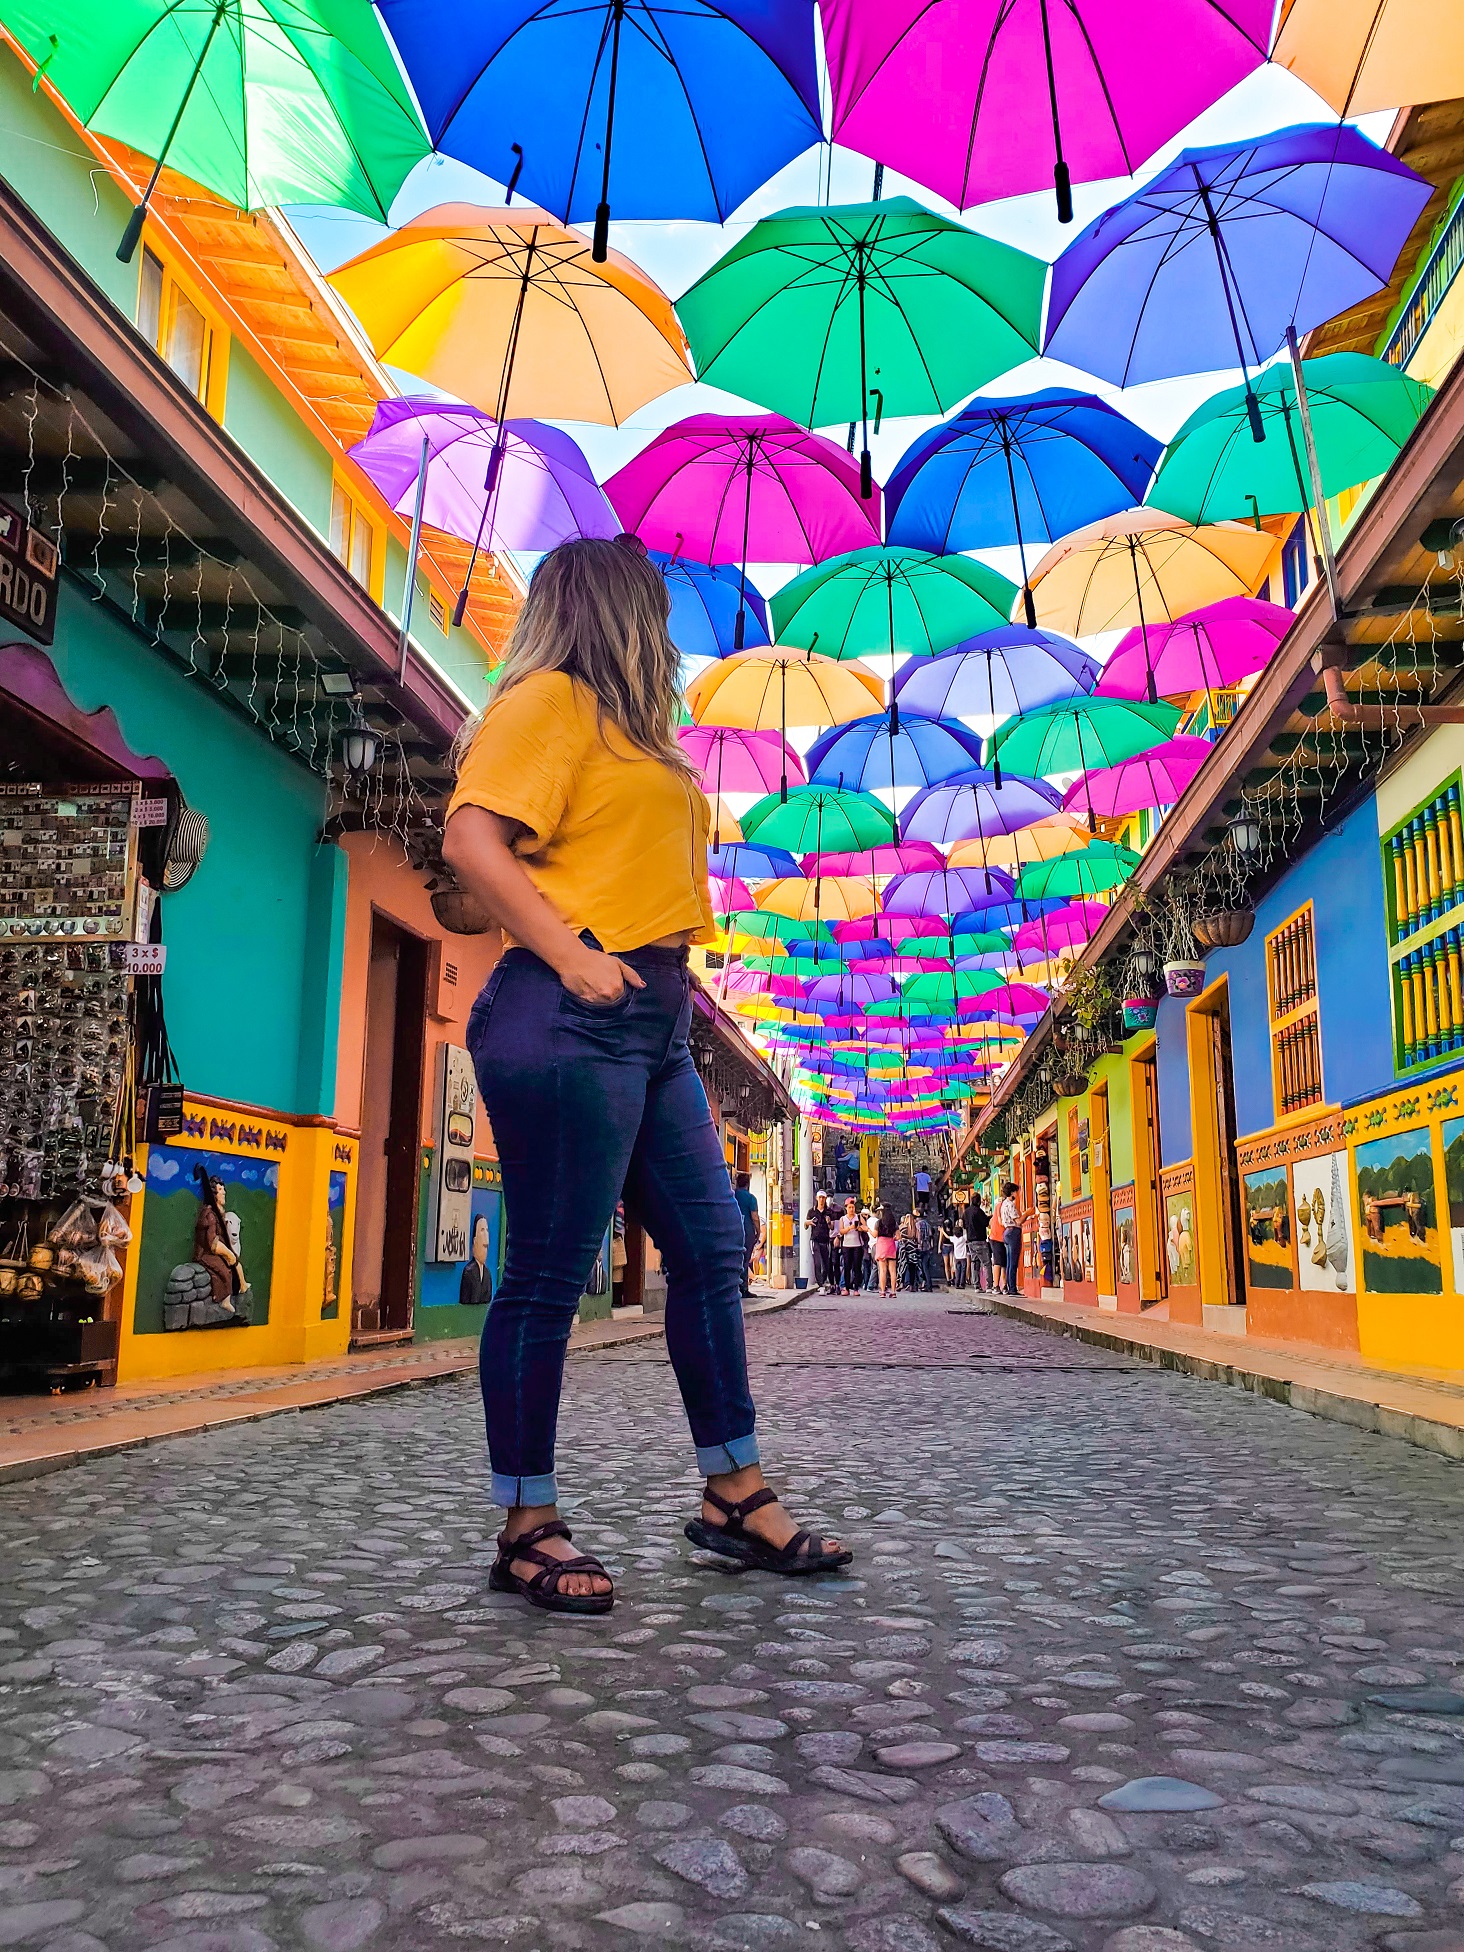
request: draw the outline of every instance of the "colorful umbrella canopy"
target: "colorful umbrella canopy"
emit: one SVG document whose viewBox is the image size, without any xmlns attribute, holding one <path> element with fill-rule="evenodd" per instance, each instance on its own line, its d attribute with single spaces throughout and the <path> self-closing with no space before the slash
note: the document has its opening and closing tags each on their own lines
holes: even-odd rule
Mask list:
<svg viewBox="0 0 1464 1952">
<path fill-rule="evenodd" d="M 563 430 L 536 421 L 510 421 L 501 426 L 475 406 L 409 396 L 378 401 L 368 433 L 349 453 L 398 513 L 412 516 L 425 441 L 427 462 L 423 515 L 425 524 L 484 547 L 543 552 L 574 536 L 614 536 L 620 526 L 580 448 Z M 495 450 L 500 454 L 491 489 L 486 485 Z"/>
<path fill-rule="evenodd" d="M 1143 161 L 1265 59 L 1271 16 L 1270 0 L 1138 0 L 1071 0 L 1049 5 L 1030 0 L 823 0 L 822 13 L 833 101 L 832 134 L 840 142 L 886 162 L 963 208 L 1056 184 L 1060 217 L 1071 220 L 1070 182 L 1133 174 Z"/>
<path fill-rule="evenodd" d="M 843 447 L 777 415 L 731 416 L 702 413 L 676 423 L 659 434 L 607 482 L 606 491 L 623 524 L 650 545 L 708 563 L 815 563 L 878 540 L 878 498 L 860 502 L 858 466 Z"/>
<path fill-rule="evenodd" d="M 1229 688 L 1263 670 L 1294 619 L 1293 611 L 1256 598 L 1236 596 L 1201 608 L 1177 619 L 1129 631 L 1114 648 L 1094 688 L 1097 696 L 1137 699 L 1144 698 L 1151 678 L 1160 697 L 1192 696 L 1196 692 Z"/>
<path fill-rule="evenodd" d="M 930 211 L 907 197 L 862 204 L 790 208 L 760 221 L 680 299 L 678 310 L 696 355 L 699 378 L 811 425 L 862 422 L 861 485 L 866 500 L 873 494 L 867 423 L 883 414 L 936 414 L 1035 352 L 1045 272 L 1039 260 Z"/>
<path fill-rule="evenodd" d="M 900 708 L 944 717 L 985 715 L 996 718 L 1032 710 L 1091 689 L 1101 667 L 1075 645 L 1054 632 L 1007 624 L 977 634 L 951 650 L 929 659 L 912 659 L 899 670 L 892 681 L 892 693 Z"/>
<path fill-rule="evenodd" d="M 871 704 L 882 709 L 884 687 L 876 675 L 862 666 L 783 646 L 771 646 L 730 655 L 698 673 L 686 690 L 687 704 L 697 722 L 753 729 L 775 728 L 784 736 L 789 725 L 829 727 L 868 715 Z"/>
<path fill-rule="evenodd" d="M 708 851 L 708 873 L 725 879 L 739 878 L 749 879 L 797 877 L 802 873 L 793 855 L 784 849 L 739 841 Z"/>
<path fill-rule="evenodd" d="M 1109 911 L 1104 904 L 1094 901 L 1076 901 L 1063 908 L 1023 925 L 1012 934 L 1012 947 L 1020 951 L 1035 951 L 1046 957 L 1083 947 L 1107 918 Z"/>
<path fill-rule="evenodd" d="M 1430 185 L 1347 124 L 1300 126 L 1243 143 L 1187 151 L 1082 232 L 1053 265 L 1044 351 L 1118 385 L 1238 366 L 1247 374 L 1277 351 L 1289 327 L 1301 334 L 1383 287 L 1412 226 L 1432 193 Z"/>
<path fill-rule="evenodd" d="M 871 913 L 876 905 L 876 895 L 866 878 L 829 877 L 810 881 L 800 876 L 796 879 L 781 879 L 768 882 L 758 889 L 755 899 L 759 909 L 800 921 L 840 921 Z"/>
<path fill-rule="evenodd" d="M 949 866 L 990 865 L 1019 869 L 1033 861 L 1054 858 L 1087 845 L 1091 836 L 1085 825 L 1080 825 L 1067 814 L 1059 812 L 1038 820 L 1011 833 L 957 843 L 950 850 L 947 858 Z"/>
<path fill-rule="evenodd" d="M 3 25 L 39 66 L 84 126 L 157 159 L 158 166 L 117 255 L 130 261 L 140 237 L 145 209 L 163 162 L 245 211 L 288 203 L 344 206 L 384 222 L 401 183 L 431 148 L 380 24 L 367 0 L 212 0 L 170 5 L 168 0 L 115 0 L 105 7 L 58 0 L 6 0 Z"/>
<path fill-rule="evenodd" d="M 919 792 L 902 811 L 902 829 L 907 836 L 947 846 L 979 836 L 1008 833 L 1049 815 L 1061 806 L 1061 795 L 1042 781 L 1007 772 L 998 780 L 996 774 L 978 766 L 954 775 Z"/>
<path fill-rule="evenodd" d="M 984 902 L 1004 900 L 1014 892 L 1012 878 L 1001 870 L 973 868 L 937 870 L 918 870 L 895 878 L 887 885 L 880 905 L 887 916 L 950 916 Z"/>
<path fill-rule="evenodd" d="M 1023 870 L 1017 882 L 1018 898 L 1060 896 L 1065 899 L 1088 898 L 1104 893 L 1122 884 L 1138 865 L 1141 857 L 1134 851 L 1109 843 L 1094 841 L 1088 848 L 1053 861 L 1033 865 Z"/>
<path fill-rule="evenodd" d="M 685 561 L 652 549 L 649 557 L 661 570 L 672 602 L 668 630 L 673 642 L 685 656 L 720 657 L 734 650 L 738 611 L 743 612 L 744 647 L 757 648 L 770 641 L 765 601 L 744 577 L 724 566 L 708 566 Z"/>
<path fill-rule="evenodd" d="M 332 273 L 329 281 L 352 308 L 379 358 L 502 418 L 512 413 L 617 425 L 642 405 L 691 379 L 684 339 L 670 300 L 645 273 L 617 252 L 600 265 L 592 261 L 589 240 L 530 206 L 508 209 L 449 203 L 425 211 Z"/>
<path fill-rule="evenodd" d="M 891 542 L 941 553 L 1016 544 L 1021 552 L 1022 584 L 1029 628 L 1036 624 L 1027 583 L 1026 542 L 1051 542 L 1082 526 L 1143 500 L 1162 445 L 1096 396 L 1051 390 L 1024 397 L 973 400 L 949 421 L 917 438 L 903 456 L 886 489 L 886 531 Z"/>
<path fill-rule="evenodd" d="M 1291 368 L 1277 364 L 1261 374 L 1252 387 L 1229 388 L 1215 395 L 1192 414 L 1170 442 L 1151 490 L 1152 505 L 1196 523 L 1247 517 L 1255 506 L 1265 515 L 1309 511 L 1313 500 L 1308 480 L 1302 419 Z M 1343 353 L 1301 362 L 1323 495 L 1333 496 L 1387 471 L 1433 396 L 1433 390 L 1385 361 L 1358 353 Z M 1254 396 L 1268 438 L 1257 444 L 1253 436 L 1248 405 Z"/>
<path fill-rule="evenodd" d="M 1448 29 L 1457 22 L 1440 0 L 1285 0 L 1271 60 L 1295 73 L 1345 119 L 1404 104 L 1422 104 L 1464 96 L 1464 37 Z"/>
<path fill-rule="evenodd" d="M 873 795 L 820 783 L 788 787 L 786 794 L 770 793 L 742 815 L 743 832 L 752 840 L 786 848 L 795 854 L 830 850 L 851 851 L 893 840 L 895 835 L 894 818 L 889 809 Z"/>
<path fill-rule="evenodd" d="M 542 0 L 485 0 L 468 10 L 451 0 L 384 0 L 382 8 L 438 149 L 503 182 L 522 174 L 526 193 L 566 220 L 596 219 L 596 256 L 603 260 L 608 217 L 725 220 L 750 193 L 821 136 L 812 0 L 753 6 L 745 0 L 674 0 Z"/>
<path fill-rule="evenodd" d="M 1179 735 L 1115 765 L 1086 772 L 1069 787 L 1063 798 L 1063 810 L 1108 818 L 1119 818 L 1140 810 L 1174 805 L 1215 749 L 1207 739 L 1191 735 Z"/>
<path fill-rule="evenodd" d="M 992 752 L 1000 752 L 1007 765 L 1035 778 L 1086 770 L 1090 767 L 1113 765 L 1172 738 L 1182 715 L 1177 707 L 1123 700 L 1089 698 L 1060 704 L 1006 722 L 995 730 L 989 743 Z"/>
<path fill-rule="evenodd" d="M 1083 635 L 1170 620 L 1232 595 L 1253 596 L 1268 574 L 1277 549 L 1274 537 L 1245 524 L 1192 525 L 1150 509 L 1133 509 L 1089 526 L 1051 548 L 1033 571 L 1032 584 L 1039 617 L 1050 627 Z"/>
<path fill-rule="evenodd" d="M 705 725 L 679 727 L 677 739 L 700 773 L 703 786 L 711 797 L 727 793 L 766 793 L 775 790 L 784 776 L 802 781 L 806 777 L 802 759 L 773 732 Z"/>
<path fill-rule="evenodd" d="M 940 556 L 917 550 L 877 547 L 857 550 L 818 564 L 787 582 L 773 597 L 770 609 L 779 644 L 812 648 L 816 642 L 821 655 L 842 659 L 877 653 L 896 657 L 927 656 L 950 649 L 979 631 L 1004 623 L 1016 594 L 1015 586 L 995 571 L 962 555 Z"/>
<path fill-rule="evenodd" d="M 917 938 L 944 937 L 947 933 L 945 922 L 933 916 L 894 916 L 871 913 L 859 919 L 835 924 L 832 932 L 835 940 L 841 943 L 885 941 L 891 944 Z"/>
<path fill-rule="evenodd" d="M 811 778 L 868 789 L 920 787 L 981 762 L 981 739 L 958 720 L 943 721 L 909 713 L 898 716 L 879 714 L 856 720 L 821 735 L 807 750 Z"/>
</svg>

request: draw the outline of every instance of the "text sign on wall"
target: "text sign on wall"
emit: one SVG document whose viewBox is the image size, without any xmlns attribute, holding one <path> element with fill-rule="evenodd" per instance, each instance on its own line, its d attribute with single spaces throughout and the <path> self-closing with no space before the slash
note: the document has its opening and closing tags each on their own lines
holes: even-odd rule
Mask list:
<svg viewBox="0 0 1464 1952">
<path fill-rule="evenodd" d="M 477 1087 L 471 1056 L 465 1048 L 443 1043 L 438 1048 L 438 1112 L 434 1215 L 431 1259 L 435 1262 L 461 1262 L 467 1258 L 471 1225 L 472 1185 Z"/>
<path fill-rule="evenodd" d="M 17 625 L 42 644 L 49 645 L 54 639 L 56 599 L 60 564 L 59 553 L 52 541 L 29 525 L 21 513 L 0 500 L 0 618 Z"/>
</svg>

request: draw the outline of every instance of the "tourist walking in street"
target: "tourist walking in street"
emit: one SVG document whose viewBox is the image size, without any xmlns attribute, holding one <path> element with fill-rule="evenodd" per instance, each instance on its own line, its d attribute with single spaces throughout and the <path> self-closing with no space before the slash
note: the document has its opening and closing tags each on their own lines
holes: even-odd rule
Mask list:
<svg viewBox="0 0 1464 1952">
<path fill-rule="evenodd" d="M 751 1296 L 751 1271 L 753 1259 L 762 1240 L 762 1226 L 757 1199 L 751 1191 L 749 1173 L 736 1173 L 734 1180 L 734 1196 L 742 1218 L 744 1253 L 744 1265 L 741 1293 L 743 1299 Z"/>
<path fill-rule="evenodd" d="M 973 1285 L 979 1291 L 986 1292 L 992 1288 L 992 1250 L 989 1238 L 990 1215 L 978 1192 L 974 1193 L 967 1208 L 966 1221 L 969 1238 Z"/>
<path fill-rule="evenodd" d="M 940 1262 L 938 1250 L 938 1232 L 936 1224 L 922 1208 L 916 1219 L 916 1235 L 925 1291 L 934 1292 L 940 1282 Z"/>
<path fill-rule="evenodd" d="M 828 1208 L 827 1195 L 821 1191 L 816 1195 L 815 1204 L 808 1210 L 804 1224 L 810 1236 L 814 1286 L 817 1291 L 828 1291 L 833 1287 L 832 1258 L 832 1216 Z"/>
<path fill-rule="evenodd" d="M 918 1230 L 919 1217 L 913 1208 L 910 1212 L 902 1216 L 897 1229 L 897 1265 L 898 1285 L 903 1290 L 924 1291 L 926 1284 L 923 1264 L 920 1252 Z"/>
<path fill-rule="evenodd" d="M 878 1283 L 878 1293 L 895 1293 L 897 1254 L 896 1224 L 889 1205 L 881 1204 L 875 1217 L 873 1247 Z"/>
<path fill-rule="evenodd" d="M 951 1274 L 950 1278 L 955 1288 L 962 1290 L 966 1288 L 968 1275 L 969 1244 L 966 1229 L 958 1213 L 951 1221 L 948 1236 Z"/>
<path fill-rule="evenodd" d="M 1015 1183 L 1007 1181 L 1003 1186 L 997 1217 L 1001 1231 L 1005 1254 L 1006 1291 L 1007 1295 L 1017 1295 L 1020 1290 L 1022 1235 L 1021 1212 Z"/>
<path fill-rule="evenodd" d="M 857 1293 L 861 1288 L 866 1238 L 857 1203 L 852 1196 L 846 1199 L 844 1214 L 839 1219 L 837 1230 L 840 1255 L 839 1292 L 843 1294 Z"/>
<path fill-rule="evenodd" d="M 679 655 L 668 634 L 668 586 L 635 538 L 574 540 L 549 552 L 535 569 L 486 710 L 464 730 L 442 855 L 465 892 L 510 943 L 472 1009 L 466 1036 L 503 1167 L 507 1263 L 482 1336 L 480 1368 L 495 1500 L 509 1509 L 489 1583 L 551 1612 L 606 1613 L 614 1587 L 597 1559 L 577 1552 L 557 1510 L 554 1444 L 565 1349 L 582 1291 L 621 1190 L 661 1251 L 667 1278 L 666 1339 L 706 1487 L 699 1515 L 685 1528 L 695 1545 L 743 1563 L 793 1575 L 843 1565 L 852 1556 L 837 1543 L 798 1529 L 761 1477 L 739 1296 L 745 1270 L 744 1228 L 687 1036 L 692 1008 L 687 945 L 714 937 L 705 862 L 709 807 L 677 739 Z"/>
</svg>

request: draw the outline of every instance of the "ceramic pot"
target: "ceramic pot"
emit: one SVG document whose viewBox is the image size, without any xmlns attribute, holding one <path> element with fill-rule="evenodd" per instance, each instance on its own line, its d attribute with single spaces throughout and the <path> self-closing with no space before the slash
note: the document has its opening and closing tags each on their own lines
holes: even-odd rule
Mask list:
<svg viewBox="0 0 1464 1952">
<path fill-rule="evenodd" d="M 1188 960 L 1167 961 L 1163 967 L 1167 994 L 1172 997 L 1193 998 L 1201 994 L 1205 981 L 1205 966 L 1203 962 Z"/>
<path fill-rule="evenodd" d="M 1122 1020 L 1125 1034 L 1154 1028 L 1157 1018 L 1158 998 L 1150 996 L 1125 998 L 1122 1003 Z"/>
</svg>

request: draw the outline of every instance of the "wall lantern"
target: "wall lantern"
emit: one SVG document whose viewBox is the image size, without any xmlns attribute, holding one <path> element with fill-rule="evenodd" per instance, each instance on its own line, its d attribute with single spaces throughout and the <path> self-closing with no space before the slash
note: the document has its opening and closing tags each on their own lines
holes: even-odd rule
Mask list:
<svg viewBox="0 0 1464 1952">
<path fill-rule="evenodd" d="M 1245 860 L 1259 851 L 1262 843 L 1262 834 L 1260 824 L 1253 816 L 1243 813 L 1230 822 L 1229 831 L 1231 842 L 1237 854 Z"/>
<path fill-rule="evenodd" d="M 365 719 L 359 698 L 357 697 L 352 721 L 343 733 L 341 743 L 342 758 L 348 774 L 354 777 L 360 777 L 370 772 L 376 763 L 380 743 L 378 735 Z"/>
<path fill-rule="evenodd" d="M 1141 980 L 1154 977 L 1158 969 L 1158 958 L 1150 948 L 1138 947 L 1132 951 L 1130 959 L 1134 975 Z"/>
</svg>

